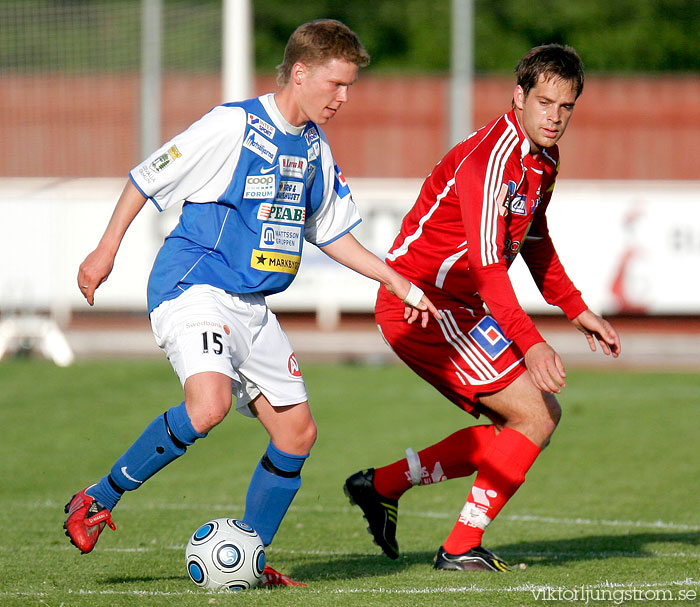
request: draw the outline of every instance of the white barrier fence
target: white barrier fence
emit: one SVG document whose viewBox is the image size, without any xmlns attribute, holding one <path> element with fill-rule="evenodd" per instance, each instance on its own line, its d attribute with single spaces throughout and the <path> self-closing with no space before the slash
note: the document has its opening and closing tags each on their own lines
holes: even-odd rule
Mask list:
<svg viewBox="0 0 700 607">
<path fill-rule="evenodd" d="M 592 308 L 602 313 L 641 312 L 652 314 L 700 314 L 700 282 L 697 278 L 700 265 L 700 182 L 605 182 L 561 180 L 548 213 L 550 230 L 566 269 Z M 61 321 L 73 310 L 87 307 L 76 286 L 77 265 L 97 243 L 123 186 L 124 179 L 32 179 L 10 178 L 0 180 L 0 309 L 6 313 L 48 309 Z M 315 311 L 322 325 L 332 326 L 340 312 L 371 312 L 377 285 L 332 262 L 315 247 L 306 246 L 299 275 L 289 291 L 269 298 L 270 306 L 279 311 Z M 175 208 L 160 215 L 150 203 L 133 223 L 123 243 L 111 277 L 96 293 L 96 308 L 103 310 L 145 310 L 146 285 L 152 262 L 163 239 L 176 222 L 179 212 Z M 420 180 L 354 179 L 348 180 L 365 221 L 354 231 L 358 239 L 380 256 L 384 254 L 393 241 L 402 217 L 419 191 Z M 510 273 L 523 307 L 535 314 L 554 310 L 543 302 L 521 261 L 517 261 Z"/>
</svg>

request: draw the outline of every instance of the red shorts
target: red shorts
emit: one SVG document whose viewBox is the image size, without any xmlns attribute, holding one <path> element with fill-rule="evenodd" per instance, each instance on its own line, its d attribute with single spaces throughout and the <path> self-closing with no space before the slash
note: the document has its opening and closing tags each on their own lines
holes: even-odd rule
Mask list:
<svg viewBox="0 0 700 607">
<path fill-rule="evenodd" d="M 433 386 L 457 406 L 477 417 L 479 413 L 477 405 L 481 396 L 497 392 L 509 385 L 526 370 L 523 354 L 514 343 L 507 339 L 494 319 L 480 311 L 474 311 L 455 302 L 454 308 L 440 309 L 443 319 L 438 321 L 431 317 L 427 327 L 423 328 L 418 321 L 410 325 L 403 319 L 404 305 L 399 299 L 380 288 L 375 309 L 375 318 L 385 339 L 397 355 L 415 372 Z"/>
</svg>

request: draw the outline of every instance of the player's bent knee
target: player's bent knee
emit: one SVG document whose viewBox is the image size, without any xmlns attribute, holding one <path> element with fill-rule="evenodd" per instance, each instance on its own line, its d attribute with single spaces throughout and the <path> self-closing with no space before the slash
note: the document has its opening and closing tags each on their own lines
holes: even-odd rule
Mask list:
<svg viewBox="0 0 700 607">
<path fill-rule="evenodd" d="M 226 399 L 218 399 L 202 401 L 186 402 L 192 425 L 199 433 L 207 433 L 224 419 L 230 411 L 231 405 L 231 398 Z"/>
</svg>

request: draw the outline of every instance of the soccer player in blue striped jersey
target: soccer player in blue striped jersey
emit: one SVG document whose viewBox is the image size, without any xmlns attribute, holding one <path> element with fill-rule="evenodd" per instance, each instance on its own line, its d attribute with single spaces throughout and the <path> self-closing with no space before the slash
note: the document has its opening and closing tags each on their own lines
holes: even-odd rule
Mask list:
<svg viewBox="0 0 700 607">
<path fill-rule="evenodd" d="M 108 278 L 126 229 L 149 199 L 160 211 L 184 201 L 179 224 L 165 240 L 153 266 L 148 286 L 148 309 L 156 341 L 168 357 L 183 386 L 185 400 L 154 419 L 101 480 L 76 494 L 67 505 L 66 534 L 83 553 L 91 552 L 105 524 L 114 529 L 111 513 L 124 493 L 138 488 L 149 478 L 178 457 L 225 418 L 235 395 L 237 411 L 260 420 L 271 439 L 251 479 L 243 519 L 257 531 L 268 546 L 301 484 L 300 472 L 315 440 L 317 432 L 299 365 L 287 337 L 264 299 L 289 287 L 298 270 L 304 240 L 316 245 L 336 261 L 377 281 L 406 303 L 406 321 L 426 324 L 430 314 L 440 316 L 421 291 L 367 250 L 349 233 L 361 220 L 345 180 L 336 164 L 321 126 L 330 120 L 348 99 L 349 90 L 370 58 L 355 34 L 338 20 L 319 20 L 301 25 L 288 40 L 283 63 L 278 67 L 278 92 L 218 106 L 140 163 L 132 171 L 101 241 L 80 266 L 77 285 L 91 306 L 96 288 Z M 293 581 L 268 567 L 264 579 L 267 584 L 289 584 Z"/>
</svg>

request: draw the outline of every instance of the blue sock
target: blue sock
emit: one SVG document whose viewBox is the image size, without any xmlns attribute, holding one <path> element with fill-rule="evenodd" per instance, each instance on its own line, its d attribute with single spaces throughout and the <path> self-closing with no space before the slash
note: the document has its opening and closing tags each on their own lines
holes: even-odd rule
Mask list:
<svg viewBox="0 0 700 607">
<path fill-rule="evenodd" d="M 135 490 L 156 473 L 168 464 L 185 453 L 187 447 L 206 435 L 195 432 L 183 403 L 173 407 L 155 419 L 132 445 L 114 464 L 109 475 L 102 478 L 99 482 L 88 489 L 87 493 L 111 511 L 116 505 L 124 491 Z"/>
<path fill-rule="evenodd" d="M 256 467 L 248 489 L 246 500 L 246 509 L 243 520 L 254 528 L 260 536 L 265 546 L 271 543 L 290 505 L 301 485 L 300 471 L 309 455 L 292 455 L 280 450 L 270 441 L 265 453 Z"/>
</svg>

